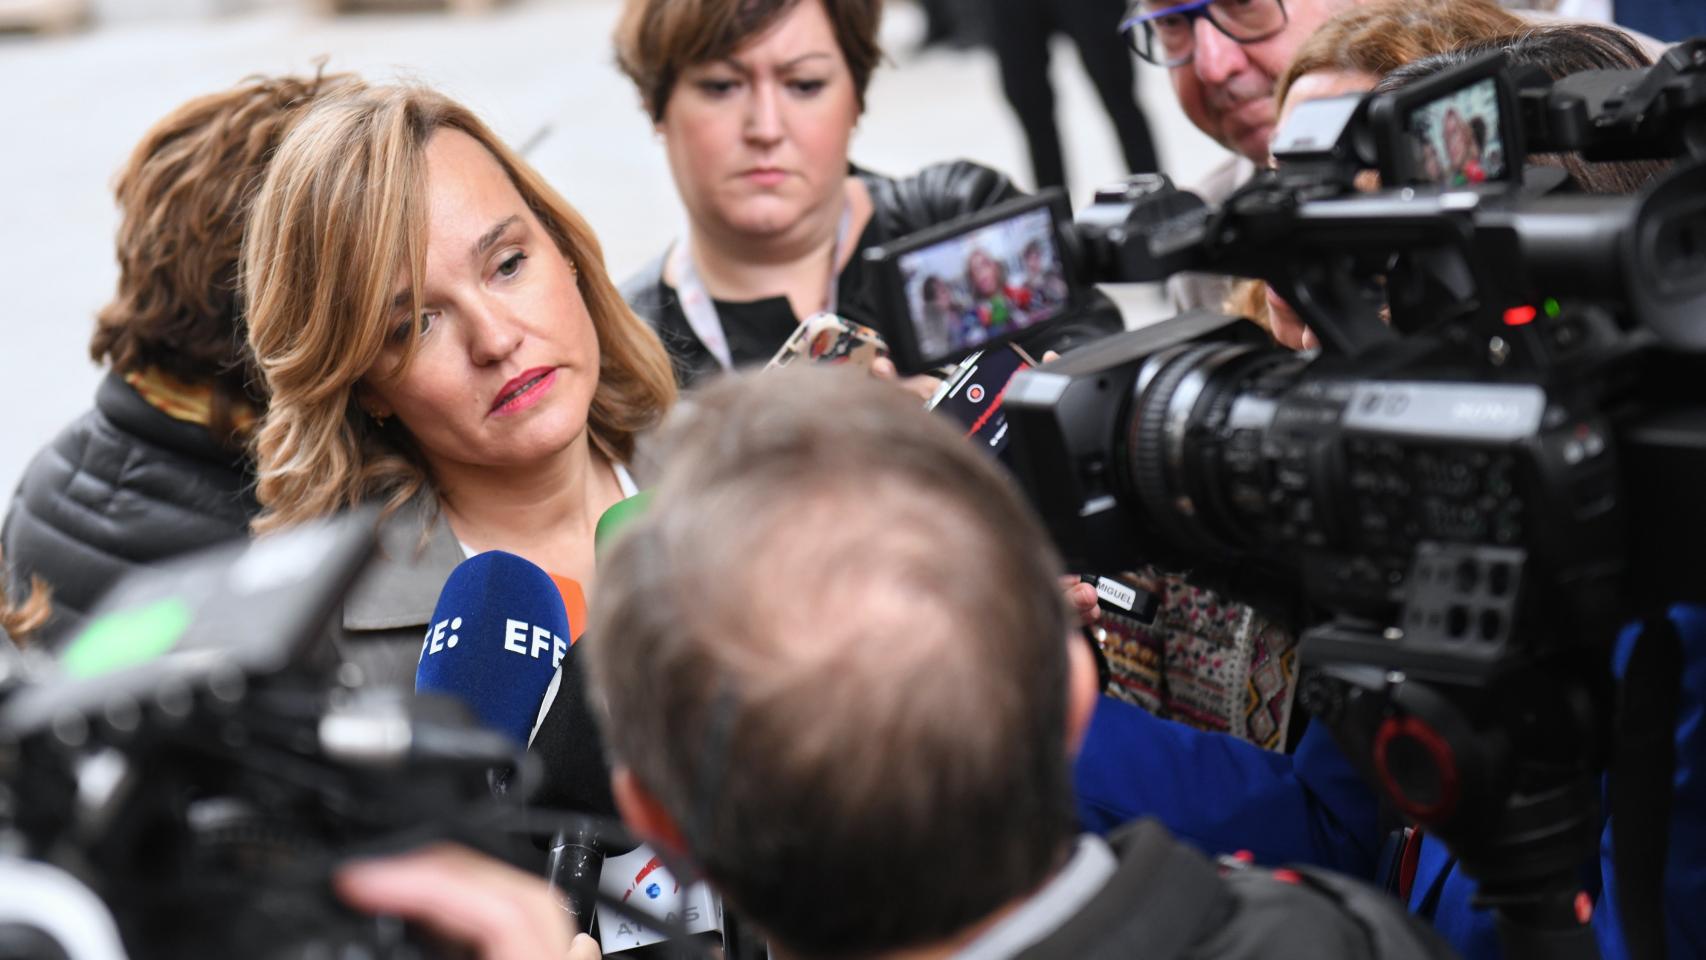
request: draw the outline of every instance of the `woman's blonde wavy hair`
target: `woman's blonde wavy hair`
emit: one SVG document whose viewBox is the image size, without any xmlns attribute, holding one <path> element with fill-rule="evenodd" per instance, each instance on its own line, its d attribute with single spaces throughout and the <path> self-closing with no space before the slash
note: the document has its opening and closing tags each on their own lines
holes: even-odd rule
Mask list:
<svg viewBox="0 0 1706 960">
<path fill-rule="evenodd" d="M 599 452 L 617 464 L 632 459 L 636 435 L 655 424 L 676 398 L 670 358 L 655 334 L 629 309 L 605 270 L 601 248 L 590 226 L 545 180 L 468 109 L 429 88 L 398 85 L 367 88 L 318 103 L 283 142 L 254 201 L 243 246 L 242 276 L 248 310 L 249 344 L 271 394 L 271 405 L 255 439 L 259 500 L 264 508 L 252 525 L 258 534 L 376 500 L 391 511 L 431 491 L 432 479 L 424 458 L 401 426 L 383 426 L 364 414 L 356 400 L 356 385 L 379 361 L 392 325 L 392 283 L 406 267 L 415 314 L 419 314 L 426 242 L 426 145 L 440 129 L 459 130 L 486 146 L 577 272 L 601 351 L 599 379 L 588 416 L 590 439 Z M 414 359 L 412 339 L 396 371 L 400 375 Z"/>
</svg>

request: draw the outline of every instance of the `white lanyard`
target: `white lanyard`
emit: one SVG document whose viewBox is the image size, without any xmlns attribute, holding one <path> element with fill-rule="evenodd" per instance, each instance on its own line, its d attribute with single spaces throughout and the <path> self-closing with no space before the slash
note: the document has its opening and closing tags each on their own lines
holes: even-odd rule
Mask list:
<svg viewBox="0 0 1706 960">
<path fill-rule="evenodd" d="M 694 333 L 726 371 L 734 367 L 726 335 L 715 305 L 696 269 L 685 233 L 673 252 L 678 300 L 684 315 Z M 844 207 L 838 226 L 824 308 L 828 312 L 835 313 L 838 297 L 839 267 L 848 243 L 852 225 L 852 209 L 850 204 Z"/>
</svg>

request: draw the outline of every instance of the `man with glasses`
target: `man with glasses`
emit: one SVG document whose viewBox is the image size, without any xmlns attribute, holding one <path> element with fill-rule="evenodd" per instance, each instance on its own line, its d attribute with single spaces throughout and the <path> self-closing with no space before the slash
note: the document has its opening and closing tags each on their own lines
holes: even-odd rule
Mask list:
<svg viewBox="0 0 1706 960">
<path fill-rule="evenodd" d="M 1327 20 L 1362 0 L 1137 0 L 1120 28 L 1134 51 L 1146 61 L 1168 68 L 1175 91 L 1186 114 L 1198 128 L 1236 155 L 1192 185 L 1190 189 L 1216 204 L 1267 162 L 1277 111 L 1273 89 L 1300 45 Z M 1233 289 L 1231 279 L 1191 274 L 1175 278 L 1169 289 L 1179 309 L 1220 309 Z"/>
</svg>

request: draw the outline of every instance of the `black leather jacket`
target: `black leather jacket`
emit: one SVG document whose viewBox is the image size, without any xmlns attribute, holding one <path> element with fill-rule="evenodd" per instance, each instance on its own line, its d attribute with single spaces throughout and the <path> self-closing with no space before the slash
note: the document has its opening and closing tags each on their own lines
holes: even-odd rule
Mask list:
<svg viewBox="0 0 1706 960">
<path fill-rule="evenodd" d="M 125 572 L 160 559 L 245 534 L 249 520 L 257 510 L 244 460 L 218 444 L 203 427 L 171 418 L 148 403 L 117 374 L 109 373 L 97 388 L 94 408 L 68 425 L 31 460 L 12 499 L 0 535 L 15 595 L 22 596 L 31 574 L 39 575 L 51 586 L 54 615 L 38 638 L 52 649 L 75 632 L 94 603 Z"/>
<path fill-rule="evenodd" d="M 866 185 L 873 203 L 872 218 L 859 238 L 854 254 L 838 278 L 837 312 L 888 337 L 893 320 L 877 306 L 868 288 L 862 250 L 987 208 L 1021 195 L 1004 173 L 964 160 L 932 165 L 907 178 L 897 179 L 857 169 L 853 171 Z M 676 291 L 662 280 L 665 252 L 628 279 L 620 287 L 629 305 L 658 332 L 675 362 L 678 382 L 688 387 L 720 369 L 715 358 L 693 332 L 677 300 Z M 1120 315 L 1112 303 L 1098 294 L 1081 317 L 1049 326 L 1020 342 L 1035 354 L 1048 349 L 1063 351 L 1121 328 Z M 783 338 L 752 344 L 756 352 L 743 358 L 737 350 L 735 363 L 766 361 L 782 344 Z M 742 339 L 731 330 L 730 341 Z"/>
</svg>

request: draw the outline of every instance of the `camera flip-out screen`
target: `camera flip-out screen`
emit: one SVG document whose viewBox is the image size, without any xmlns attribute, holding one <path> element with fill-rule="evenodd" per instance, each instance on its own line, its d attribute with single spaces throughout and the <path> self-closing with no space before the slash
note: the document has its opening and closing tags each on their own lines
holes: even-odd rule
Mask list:
<svg viewBox="0 0 1706 960">
<path fill-rule="evenodd" d="M 977 216 L 915 234 L 867 253 L 883 287 L 882 304 L 907 322 L 897 324 L 891 347 L 902 370 L 913 373 L 950 363 L 974 351 L 1000 344 L 1070 312 L 1078 299 L 1059 228 L 1065 217 L 1064 199 L 1057 191 L 1001 205 Z"/>
<path fill-rule="evenodd" d="M 1514 94 L 1502 71 L 1507 62 L 1503 54 L 1494 54 L 1377 99 L 1371 107 L 1371 118 L 1389 131 L 1383 138 L 1387 148 L 1381 172 L 1386 184 L 1461 188 L 1489 182 L 1519 180 L 1525 159 Z"/>
<path fill-rule="evenodd" d="M 1410 114 L 1408 128 L 1416 171 L 1421 181 L 1449 186 L 1459 186 L 1506 178 L 1507 165 L 1506 149 L 1502 138 L 1500 105 L 1496 80 L 1490 76 L 1424 105 Z"/>
</svg>

